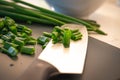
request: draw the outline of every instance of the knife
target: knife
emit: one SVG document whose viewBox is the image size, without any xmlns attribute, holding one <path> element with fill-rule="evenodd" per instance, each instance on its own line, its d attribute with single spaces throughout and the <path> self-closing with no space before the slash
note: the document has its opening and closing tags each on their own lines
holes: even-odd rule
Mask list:
<svg viewBox="0 0 120 80">
<path fill-rule="evenodd" d="M 79 29 L 79 30 L 82 34 L 83 35 L 81 40 L 76 41 L 72 41 L 71 39 L 70 46 L 69 48 L 64 48 L 64 47 L 61 43 L 53 44 L 52 45 L 52 40 L 50 41 L 46 47 L 40 54 L 38 57 L 30 66 L 17 80 L 47 80 L 47 78 L 51 76 L 51 75 L 58 74 L 82 74 L 83 72 L 85 61 L 86 54 L 88 41 L 88 35 L 86 27 L 82 25 L 74 24 L 66 24 L 61 27 L 69 27 L 71 29 Z M 44 76 L 41 76 L 42 75 Z"/>
</svg>

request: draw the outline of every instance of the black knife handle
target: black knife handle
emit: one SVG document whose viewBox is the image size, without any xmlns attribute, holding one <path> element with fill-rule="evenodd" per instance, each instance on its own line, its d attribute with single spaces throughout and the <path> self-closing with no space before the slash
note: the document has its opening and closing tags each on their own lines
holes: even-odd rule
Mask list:
<svg viewBox="0 0 120 80">
<path fill-rule="evenodd" d="M 46 80 L 51 76 L 57 74 L 59 74 L 59 72 L 55 67 L 48 63 L 44 61 L 38 59 L 34 61 L 33 62 L 27 69 L 28 70 L 24 70 L 26 71 L 16 80 Z"/>
</svg>

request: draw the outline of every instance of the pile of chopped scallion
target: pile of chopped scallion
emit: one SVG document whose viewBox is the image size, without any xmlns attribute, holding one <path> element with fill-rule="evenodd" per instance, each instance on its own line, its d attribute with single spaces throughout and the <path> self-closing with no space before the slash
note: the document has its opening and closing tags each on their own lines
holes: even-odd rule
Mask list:
<svg viewBox="0 0 120 80">
<path fill-rule="evenodd" d="M 43 35 L 39 37 L 38 38 L 37 40 L 40 45 L 41 43 L 43 50 L 48 43 L 50 39 L 52 39 L 52 43 L 54 44 L 58 43 L 62 43 L 65 48 L 69 48 L 70 46 L 70 40 L 76 41 L 82 39 L 82 35 L 80 31 L 78 30 L 80 29 L 69 29 L 68 27 L 62 28 L 58 26 L 55 26 L 52 32 L 51 33 L 45 32 L 43 32 Z"/>
<path fill-rule="evenodd" d="M 18 56 L 16 55 L 20 52 L 24 54 L 33 55 L 35 53 L 35 49 L 34 46 L 29 46 L 31 45 L 35 45 L 37 41 L 36 40 L 36 39 L 32 37 L 32 30 L 26 26 L 21 24 L 17 24 L 12 18 L 5 16 L 7 17 L 1 18 L 0 19 L 0 31 L 1 29 L 0 34 L 0 51 L 7 54 L 8 55 L 12 57 Z"/>
</svg>

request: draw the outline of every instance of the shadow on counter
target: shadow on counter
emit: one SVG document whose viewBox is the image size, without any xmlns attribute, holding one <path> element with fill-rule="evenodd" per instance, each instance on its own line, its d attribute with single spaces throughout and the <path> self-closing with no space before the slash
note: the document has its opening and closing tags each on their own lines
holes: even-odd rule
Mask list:
<svg viewBox="0 0 120 80">
<path fill-rule="evenodd" d="M 49 78 L 48 80 L 81 80 L 82 75 L 80 74 L 58 74 L 60 75 L 55 75 Z"/>
</svg>

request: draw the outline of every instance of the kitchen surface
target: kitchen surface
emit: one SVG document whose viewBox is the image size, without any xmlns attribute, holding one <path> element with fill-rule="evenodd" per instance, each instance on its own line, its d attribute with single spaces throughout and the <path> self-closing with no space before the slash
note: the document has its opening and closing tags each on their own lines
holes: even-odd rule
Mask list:
<svg viewBox="0 0 120 80">
<path fill-rule="evenodd" d="M 106 0 L 104 4 L 92 14 L 86 18 L 90 19 L 95 20 L 101 25 L 100 29 L 107 33 L 107 35 L 102 35 L 93 33 L 89 33 L 88 46 L 87 54 L 86 59 L 85 65 L 84 69 L 83 74 L 79 75 L 78 73 L 77 75 L 71 74 L 63 74 L 51 77 L 49 80 L 120 80 L 120 35 L 119 37 L 120 31 L 120 15 L 119 17 L 120 11 L 120 2 L 117 2 L 120 0 Z M 8 57 L 8 56 L 4 54 L 0 54 L 0 80 L 15 80 L 19 78 L 19 79 L 24 80 L 22 76 L 29 74 L 29 80 L 32 78 L 35 80 L 40 80 L 38 76 L 39 76 L 40 72 L 37 72 L 41 70 L 38 68 L 36 68 L 36 64 L 34 67 L 35 62 L 34 62 L 37 58 L 39 54 L 40 54 L 42 50 L 41 46 L 37 46 L 36 48 L 37 50 L 35 55 L 34 56 L 30 56 L 19 54 L 17 59 L 12 59 Z M 33 36 L 37 37 L 38 36 L 44 31 L 51 31 L 53 27 L 37 24 L 32 24 L 34 25 L 28 25 L 33 31 Z M 35 0 L 37 1 L 31 0 L 24 0 L 39 6 L 49 9 L 51 9 L 49 5 L 43 0 Z M 26 70 L 31 72 L 25 72 Z M 29 66 L 33 65 L 32 66 L 32 67 Z M 37 69 L 32 69 L 35 68 Z M 32 70 L 29 70 L 30 69 Z M 31 74 L 32 73 L 34 74 Z"/>
<path fill-rule="evenodd" d="M 119 15 L 120 11 L 120 6 L 116 0 L 107 0 L 106 3 L 105 3 L 94 13 L 88 18 L 93 19 L 97 21 L 99 21 L 97 22 L 101 24 L 101 29 L 105 31 L 108 35 L 107 36 L 95 35 L 91 34 L 93 35 L 89 35 L 100 40 L 108 43 L 119 48 L 120 48 L 120 37 L 118 35 L 120 32 L 119 30 L 120 26 L 120 19 Z"/>
</svg>

